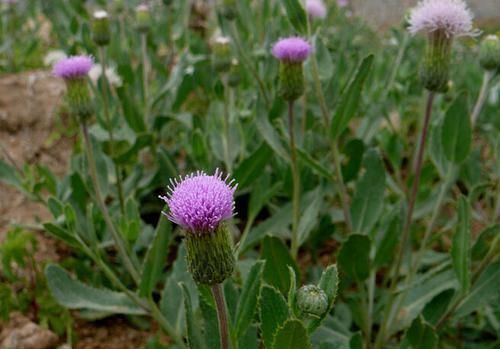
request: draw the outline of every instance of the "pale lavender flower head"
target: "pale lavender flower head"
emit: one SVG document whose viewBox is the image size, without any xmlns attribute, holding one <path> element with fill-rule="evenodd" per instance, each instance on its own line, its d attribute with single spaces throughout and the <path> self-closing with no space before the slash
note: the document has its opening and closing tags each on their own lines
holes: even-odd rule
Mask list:
<svg viewBox="0 0 500 349">
<path fill-rule="evenodd" d="M 65 79 L 83 78 L 88 74 L 93 65 L 93 59 L 89 56 L 81 55 L 79 56 L 73 56 L 59 60 L 54 66 L 53 70 L 53 74 L 58 77 Z"/>
<path fill-rule="evenodd" d="M 347 0 L 337 0 L 337 6 L 341 8 L 347 7 L 349 5 L 349 1 Z"/>
<path fill-rule="evenodd" d="M 165 196 L 160 196 L 161 199 L 165 201 L 169 208 L 169 212 L 164 214 L 173 222 L 181 226 L 190 232 L 196 234 L 201 234 L 211 232 L 217 229 L 221 222 L 230 218 L 234 215 L 235 202 L 233 197 L 237 186 L 234 182 L 234 180 L 228 181 L 229 175 L 223 177 L 220 171 L 216 170 L 214 175 L 208 175 L 204 172 L 200 171 L 191 174 L 177 180 L 170 180 L 171 185 L 168 187 L 169 193 Z"/>
<path fill-rule="evenodd" d="M 462 0 L 423 0 L 418 3 L 416 7 L 411 10 L 409 20 L 409 30 L 412 35 L 422 31 L 428 33 L 439 31 L 443 31 L 448 38 L 463 36 L 477 36 L 480 32 L 473 29 L 473 15 L 466 3 Z"/>
<path fill-rule="evenodd" d="M 290 37 L 288 38 L 281 39 L 273 45 L 272 52 L 273 56 L 278 59 L 282 61 L 292 62 L 296 63 L 305 61 L 311 53 L 312 49 L 311 45 L 306 41 L 299 37 Z"/>
<path fill-rule="evenodd" d="M 326 17 L 327 13 L 327 9 L 323 1 L 321 0 L 306 0 L 306 10 L 310 17 L 323 19 Z"/>
</svg>

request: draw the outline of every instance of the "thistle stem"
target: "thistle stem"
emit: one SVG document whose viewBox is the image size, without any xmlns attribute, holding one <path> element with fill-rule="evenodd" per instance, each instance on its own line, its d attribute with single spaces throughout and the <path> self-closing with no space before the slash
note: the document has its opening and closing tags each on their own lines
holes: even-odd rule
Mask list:
<svg viewBox="0 0 500 349">
<path fill-rule="evenodd" d="M 89 168 L 90 176 L 94 186 L 95 195 L 97 204 L 101 211 L 105 222 L 112 236 L 125 267 L 130 274 L 136 284 L 139 284 L 140 280 L 139 274 L 129 256 L 130 255 L 124 242 L 114 226 L 103 198 L 101 192 L 97 175 L 96 163 L 87 127 L 87 125 L 82 120 L 81 126 L 82 134 L 85 144 L 85 149 Z"/>
<path fill-rule="evenodd" d="M 141 35 L 141 43 L 142 65 L 143 71 L 142 75 L 143 79 L 142 84 L 143 82 L 143 88 L 144 110 L 144 119 L 147 123 L 149 120 L 149 102 L 148 79 L 148 67 L 147 44 L 147 33 L 142 32 Z"/>
<path fill-rule="evenodd" d="M 483 78 L 482 86 L 476 103 L 472 113 L 471 118 L 472 125 L 475 125 L 486 100 L 488 90 L 490 81 L 492 77 L 492 73 L 489 71 L 485 71 Z"/>
<path fill-rule="evenodd" d="M 387 328 L 389 327 L 392 320 L 393 306 L 396 298 L 395 291 L 403 258 L 405 247 L 408 241 L 415 203 L 418 192 L 423 161 L 425 146 L 429 129 L 430 121 L 432 114 L 432 108 L 435 95 L 433 92 L 429 91 L 426 106 L 424 122 L 418 146 L 415 167 L 415 175 L 410 195 L 408 201 L 408 206 L 402 233 L 402 237 L 396 259 L 395 266 L 389 289 L 389 298 L 386 304 L 384 312 L 385 317 L 383 318 L 380 330 L 377 336 L 375 344 L 375 349 L 380 349 L 386 339 Z"/>
<path fill-rule="evenodd" d="M 294 259 L 297 257 L 299 245 L 298 236 L 298 229 L 300 218 L 300 174 L 298 166 L 295 137 L 294 124 L 294 115 L 293 113 L 294 101 L 288 101 L 288 115 L 289 131 L 290 147 L 292 178 L 293 183 L 292 206 L 292 228 L 291 251 L 292 256 Z"/>
<path fill-rule="evenodd" d="M 99 46 L 99 51 L 102 69 L 101 74 L 103 83 L 102 94 L 103 108 L 106 121 L 107 125 L 106 125 L 110 140 L 110 153 L 112 159 L 115 155 L 114 150 L 114 133 L 109 109 L 108 92 L 109 82 L 106 73 L 106 61 L 105 50 L 103 46 Z M 123 216 L 125 211 L 123 188 L 119 165 L 114 162 L 115 175 L 117 183 L 117 189 L 119 201 L 120 211 Z"/>
<path fill-rule="evenodd" d="M 229 127 L 230 120 L 229 97 L 229 87 L 227 83 L 224 78 L 224 107 L 223 126 L 223 130 L 224 134 L 222 138 L 223 143 L 224 161 L 225 159 L 226 171 L 230 174 L 232 171 L 232 167 L 230 154 L 229 147 L 229 140 L 230 136 Z"/>
<path fill-rule="evenodd" d="M 345 221 L 349 231 L 352 231 L 352 223 L 349 206 L 349 199 L 346 187 L 344 182 L 340 164 L 341 164 L 339 150 L 335 140 L 329 140 L 335 167 L 335 175 L 337 179 L 339 188 L 339 194 Z M 311 55 L 312 69 L 315 91 L 320 107 L 325 130 L 329 130 L 330 123 L 329 120 L 328 109 L 319 77 L 319 72 L 316 54 Z M 308 18 L 308 36 L 311 37 L 311 30 L 310 21 Z"/>
<path fill-rule="evenodd" d="M 220 337 L 221 349 L 230 349 L 229 338 L 229 334 L 227 313 L 226 308 L 222 286 L 221 284 L 217 284 L 213 286 L 212 285 L 211 289 L 216 305 L 217 314 L 218 318 L 219 326 Z"/>
</svg>

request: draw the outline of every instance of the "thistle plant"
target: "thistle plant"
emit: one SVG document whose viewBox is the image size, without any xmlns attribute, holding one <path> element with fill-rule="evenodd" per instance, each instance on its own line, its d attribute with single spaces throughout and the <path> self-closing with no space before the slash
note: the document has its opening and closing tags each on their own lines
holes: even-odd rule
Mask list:
<svg viewBox="0 0 500 349">
<path fill-rule="evenodd" d="M 292 223 L 291 248 L 292 256 L 296 257 L 298 252 L 299 244 L 298 228 L 300 221 L 300 171 L 298 163 L 295 136 L 294 125 L 296 121 L 294 117 L 294 102 L 304 93 L 305 87 L 303 68 L 303 63 L 308 57 L 312 50 L 310 44 L 303 39 L 298 37 L 289 37 L 278 41 L 273 45 L 272 52 L 273 56 L 280 61 L 279 76 L 279 94 L 288 104 L 288 119 L 290 146 L 290 152 L 293 183 L 292 207 L 293 215 Z"/>
<path fill-rule="evenodd" d="M 169 212 L 165 214 L 173 222 L 179 225 L 184 229 L 186 241 L 188 268 L 195 282 L 199 284 L 210 286 L 217 308 L 220 334 L 221 348 L 225 349 L 229 348 L 229 337 L 228 320 L 224 296 L 221 284 L 233 274 L 235 262 L 233 252 L 232 238 L 228 229 L 224 222 L 233 217 L 235 204 L 233 196 L 237 186 L 233 180 L 229 181 L 229 176 L 222 177 L 222 173 L 217 170 L 210 176 L 203 172 L 193 173 L 177 180 L 172 180 L 168 195 L 159 197 L 169 206 Z"/>
</svg>

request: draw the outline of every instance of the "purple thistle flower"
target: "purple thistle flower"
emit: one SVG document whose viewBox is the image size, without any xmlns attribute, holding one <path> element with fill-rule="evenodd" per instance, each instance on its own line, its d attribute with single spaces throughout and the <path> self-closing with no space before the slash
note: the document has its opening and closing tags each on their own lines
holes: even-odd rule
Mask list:
<svg viewBox="0 0 500 349">
<path fill-rule="evenodd" d="M 79 56 L 74 56 L 59 60 L 54 66 L 53 70 L 53 74 L 58 77 L 65 79 L 81 78 L 86 76 L 92 67 L 94 62 L 90 56 L 81 55 Z"/>
<path fill-rule="evenodd" d="M 303 39 L 299 37 L 290 37 L 288 38 L 281 39 L 274 44 L 272 49 L 272 53 L 274 57 L 280 60 L 285 61 L 292 62 L 296 63 L 305 61 L 310 54 L 312 50 L 311 46 L 308 42 Z"/>
<path fill-rule="evenodd" d="M 447 37 L 470 36 L 477 36 L 480 32 L 473 29 L 472 21 L 473 15 L 463 0 L 421 0 L 416 7 L 411 10 L 409 21 L 410 25 L 409 30 L 411 34 L 415 34 L 421 31 L 428 33 L 439 31 L 444 32 Z"/>
<path fill-rule="evenodd" d="M 310 17 L 317 18 L 323 19 L 326 17 L 327 13 L 327 9 L 323 1 L 321 0 L 307 0 L 306 3 L 306 10 Z"/>
<path fill-rule="evenodd" d="M 216 170 L 214 175 L 208 175 L 204 172 L 200 171 L 190 174 L 179 180 L 170 180 L 171 185 L 168 187 L 169 193 L 165 196 L 160 196 L 160 199 L 164 200 L 169 207 L 169 213 L 164 213 L 171 221 L 196 234 L 201 234 L 214 231 L 222 221 L 229 219 L 234 215 L 235 202 L 233 197 L 237 186 L 232 179 L 228 183 L 229 175 L 224 178 L 219 170 Z"/>
</svg>

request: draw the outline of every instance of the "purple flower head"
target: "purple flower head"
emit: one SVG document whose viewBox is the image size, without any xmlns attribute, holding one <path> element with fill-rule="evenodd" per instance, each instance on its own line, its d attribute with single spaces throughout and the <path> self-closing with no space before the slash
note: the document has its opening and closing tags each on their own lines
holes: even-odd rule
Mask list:
<svg viewBox="0 0 500 349">
<path fill-rule="evenodd" d="M 234 215 L 234 211 L 235 205 L 233 197 L 237 186 L 232 179 L 228 183 L 229 175 L 223 178 L 220 171 L 216 170 L 214 175 L 208 175 L 204 172 L 200 171 L 191 174 L 177 180 L 170 180 L 169 193 L 165 196 L 159 197 L 166 202 L 169 208 L 169 212 L 164 214 L 173 222 L 196 234 L 200 234 L 214 231 L 222 221 L 229 219 Z"/>
<path fill-rule="evenodd" d="M 283 61 L 294 62 L 301 62 L 305 61 L 310 54 L 312 50 L 311 46 L 308 42 L 303 39 L 299 37 L 290 37 L 288 38 L 281 39 L 274 44 L 272 49 L 272 53 L 274 57 L 278 59 Z"/>
<path fill-rule="evenodd" d="M 323 1 L 321 0 L 307 0 L 306 3 L 306 10 L 310 17 L 317 18 L 323 19 L 326 17 L 327 13 L 327 9 Z"/>
<path fill-rule="evenodd" d="M 59 60 L 54 66 L 53 70 L 53 74 L 58 77 L 66 79 L 80 78 L 85 77 L 93 66 L 93 59 L 89 56 L 82 55 L 78 56 L 73 56 L 63 59 Z"/>
<path fill-rule="evenodd" d="M 463 0 L 421 0 L 416 7 L 411 10 L 409 21 L 410 25 L 409 30 L 411 34 L 415 34 L 421 31 L 428 33 L 439 31 L 444 32 L 447 37 L 464 36 L 477 36 L 479 32 L 473 29 L 472 19 L 473 15 Z"/>
</svg>

